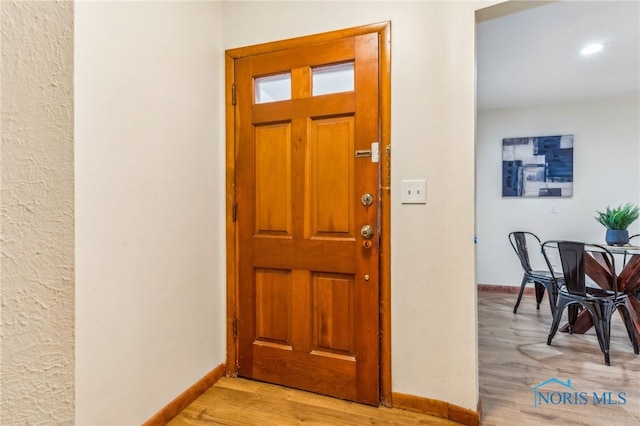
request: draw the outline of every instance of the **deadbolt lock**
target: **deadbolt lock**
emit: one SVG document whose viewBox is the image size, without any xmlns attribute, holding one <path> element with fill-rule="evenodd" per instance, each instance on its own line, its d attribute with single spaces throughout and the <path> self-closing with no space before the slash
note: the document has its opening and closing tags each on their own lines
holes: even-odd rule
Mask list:
<svg viewBox="0 0 640 426">
<path fill-rule="evenodd" d="M 367 240 L 372 238 L 374 233 L 374 230 L 372 226 L 368 225 L 363 225 L 360 231 L 362 237 Z"/>
<path fill-rule="evenodd" d="M 361 199 L 361 203 L 365 206 L 370 206 L 373 202 L 373 195 L 369 193 L 365 193 L 367 194 L 362 195 Z"/>
</svg>

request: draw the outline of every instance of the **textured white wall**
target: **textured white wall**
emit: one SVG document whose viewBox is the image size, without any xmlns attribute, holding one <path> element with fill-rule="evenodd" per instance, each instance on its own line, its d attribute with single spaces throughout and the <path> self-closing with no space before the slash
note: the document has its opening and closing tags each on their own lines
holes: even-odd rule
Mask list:
<svg viewBox="0 0 640 426">
<path fill-rule="evenodd" d="M 476 295 L 474 273 L 474 72 L 475 2 L 224 2 L 224 35 L 225 49 L 390 20 L 392 24 L 392 207 L 392 391 L 444 400 L 474 410 L 478 401 L 476 322 Z M 397 195 L 401 179 L 427 178 L 427 205 L 402 205 Z"/>
<path fill-rule="evenodd" d="M 143 422 L 215 367 L 225 362 L 226 346 L 225 296 L 224 71 L 219 2 L 78 2 L 75 11 L 76 55 L 75 84 L 76 119 L 77 317 L 76 422 L 81 425 L 136 424 Z"/>
<path fill-rule="evenodd" d="M 1 1 L 0 6 L 1 74 L 0 207 L 0 288 L 1 300 L 0 389 L 0 425 L 39 424 L 72 424 L 74 417 L 74 198 L 73 177 L 73 2 L 41 2 Z"/>
<path fill-rule="evenodd" d="M 477 156 L 477 282 L 482 284 L 513 285 L 519 286 L 522 275 L 521 267 L 507 239 L 508 233 L 515 230 L 530 230 L 543 239 L 572 239 L 604 243 L 605 228 L 594 219 L 596 210 L 603 210 L 608 205 L 640 202 L 640 99 L 635 98 L 605 99 L 596 101 L 483 111 L 478 111 Z M 509 137 L 574 134 L 574 195 L 570 198 L 535 199 L 501 198 L 501 185 L 502 138 Z M 628 230 L 633 234 L 640 232 L 640 221 L 636 221 Z M 556 206 L 557 213 L 551 214 L 551 206 Z"/>
<path fill-rule="evenodd" d="M 475 410 L 478 395 L 475 298 L 473 252 L 473 112 L 474 2 L 342 2 L 337 14 L 331 2 L 284 3 L 262 2 L 78 2 L 75 15 L 76 193 L 77 296 L 76 301 L 76 423 L 81 424 L 134 424 L 143 421 L 225 358 L 224 269 L 224 138 L 223 53 L 219 35 L 224 34 L 226 48 L 389 20 L 393 23 L 392 183 L 394 192 L 403 178 L 426 177 L 428 187 L 428 205 L 404 206 L 393 196 L 393 289 L 393 391 L 438 398 Z M 42 383 L 43 398 L 26 401 L 56 413 L 52 422 L 68 423 L 73 409 L 73 353 L 49 351 L 59 347 L 72 351 L 73 289 L 73 240 L 73 191 L 66 189 L 72 178 L 70 159 L 59 153 L 39 158 L 37 165 L 56 163 L 41 180 L 26 157 L 14 158 L 22 167 L 11 172 L 4 143 L 14 121 L 5 126 L 5 95 L 3 91 L 2 175 L 3 240 L 5 236 L 5 204 L 27 217 L 48 202 L 59 202 L 48 236 L 40 240 L 44 250 L 18 253 L 39 256 L 55 252 L 60 258 L 39 261 L 35 280 L 22 279 L 34 271 L 20 271 L 20 296 L 30 296 L 23 283 L 38 285 L 37 302 L 51 291 L 57 296 L 42 311 L 56 313 L 55 337 L 27 333 L 20 336 L 50 346 L 32 355 L 46 368 L 50 354 L 59 355 L 49 374 L 4 376 L 2 399 L 16 402 L 30 385 Z M 4 13 L 11 6 L 30 16 L 20 23 L 23 39 L 30 44 L 34 27 L 51 24 L 47 14 L 35 9 L 49 3 L 3 3 L 3 90 L 6 73 L 30 81 L 24 92 L 47 97 L 50 89 L 68 93 L 71 75 L 68 42 L 47 45 L 61 56 L 31 56 L 46 50 L 37 43 L 21 50 L 31 69 L 12 74 L 6 69 L 5 37 L 15 32 Z M 25 117 L 43 110 L 50 118 L 21 131 L 51 136 L 49 143 L 66 140 L 60 130 L 71 117 L 71 103 L 57 102 L 24 110 Z M 10 183 L 28 192 L 30 184 L 55 185 L 55 199 L 25 196 L 18 202 L 5 197 L 5 173 L 29 173 Z M 52 3 L 66 12 L 54 12 L 66 24 L 46 36 L 73 34 L 69 3 Z M 60 75 L 57 88 L 35 78 L 41 68 Z M 31 219 L 20 219 L 27 236 L 44 226 L 35 213 Z M 59 287 L 49 286 L 47 267 L 56 268 Z M 13 266 L 2 260 L 3 301 L 7 273 Z M 2 344 L 3 359 L 18 347 Z M 2 306 L 3 324 L 12 304 Z M 15 102 L 29 102 L 25 95 Z"/>
</svg>

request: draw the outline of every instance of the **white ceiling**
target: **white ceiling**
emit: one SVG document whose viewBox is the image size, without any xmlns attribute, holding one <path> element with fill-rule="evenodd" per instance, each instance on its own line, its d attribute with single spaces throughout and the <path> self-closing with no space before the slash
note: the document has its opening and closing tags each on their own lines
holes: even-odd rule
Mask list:
<svg viewBox="0 0 640 426">
<path fill-rule="evenodd" d="M 563 0 L 535 7 L 531 9 L 480 22 L 477 27 L 477 109 L 488 109 L 634 95 L 640 94 L 640 0 L 612 1 L 573 1 Z M 590 56 L 580 55 L 579 51 L 586 45 L 597 41 L 604 43 L 605 47 L 602 51 Z"/>
</svg>

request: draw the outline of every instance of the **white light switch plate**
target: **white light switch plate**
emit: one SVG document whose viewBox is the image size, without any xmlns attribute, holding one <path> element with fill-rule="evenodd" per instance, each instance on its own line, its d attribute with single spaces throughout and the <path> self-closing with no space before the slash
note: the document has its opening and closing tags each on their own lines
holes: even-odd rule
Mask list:
<svg viewBox="0 0 640 426">
<path fill-rule="evenodd" d="M 425 179 L 418 179 L 414 180 L 401 180 L 401 204 L 426 204 L 426 183 Z"/>
</svg>

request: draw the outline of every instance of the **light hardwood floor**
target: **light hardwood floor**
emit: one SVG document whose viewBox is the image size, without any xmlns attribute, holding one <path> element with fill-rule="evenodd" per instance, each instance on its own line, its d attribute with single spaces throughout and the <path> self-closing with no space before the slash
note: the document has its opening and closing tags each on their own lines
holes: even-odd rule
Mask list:
<svg viewBox="0 0 640 426">
<path fill-rule="evenodd" d="M 328 426 L 347 425 L 359 426 L 370 425 L 395 425 L 399 426 L 410 425 L 459 425 L 454 422 L 407 411 L 382 407 L 372 407 L 279 386 L 237 378 L 223 378 L 201 396 L 169 423 L 170 426 L 243 425 L 279 426 L 292 425 L 324 425 Z"/>
<path fill-rule="evenodd" d="M 511 313 L 517 295 L 482 291 L 478 296 L 480 391 L 483 412 L 482 424 L 487 426 L 540 425 L 597 425 L 620 426 L 640 424 L 640 356 L 635 355 L 618 314 L 612 324 L 611 351 L 611 367 L 605 365 L 593 329 L 584 335 L 557 334 L 549 347 L 546 342 L 551 316 L 546 297 L 538 312 L 535 308 L 534 295 L 524 295 L 517 314 Z M 223 378 L 172 421 L 170 425 L 321 425 L 456 425 L 454 422 L 400 410 L 369 407 L 304 392 L 241 379 Z M 534 405 L 533 387 L 552 378 L 565 382 L 569 379 L 576 392 L 586 392 L 589 404 L 557 405 Z M 619 392 L 625 392 L 626 405 L 591 405 L 593 391 L 600 396 L 605 392 L 613 392 L 612 396 L 617 397 Z M 564 392 L 565 388 L 556 384 L 551 384 L 540 389 Z"/>
<path fill-rule="evenodd" d="M 612 322 L 611 339 L 611 366 L 606 366 L 593 328 L 583 335 L 557 332 L 550 346 L 545 345 L 551 320 L 551 314 L 546 296 L 538 312 L 535 308 L 535 296 L 525 294 L 516 314 L 511 313 L 517 294 L 478 292 L 480 394 L 483 410 L 482 424 L 487 426 L 496 425 L 614 425 L 619 426 L 640 424 L 640 356 L 635 355 L 620 316 L 616 313 Z M 557 384 L 550 384 L 539 389 L 551 392 L 569 390 L 572 397 L 571 401 L 576 401 L 574 392 L 585 392 L 589 404 L 541 404 L 534 408 L 534 393 L 532 388 L 554 377 L 565 383 L 569 378 L 574 391 Z M 619 392 L 625 392 L 626 405 L 593 405 L 593 391 L 601 397 L 604 392 L 612 392 L 615 398 Z"/>
</svg>

